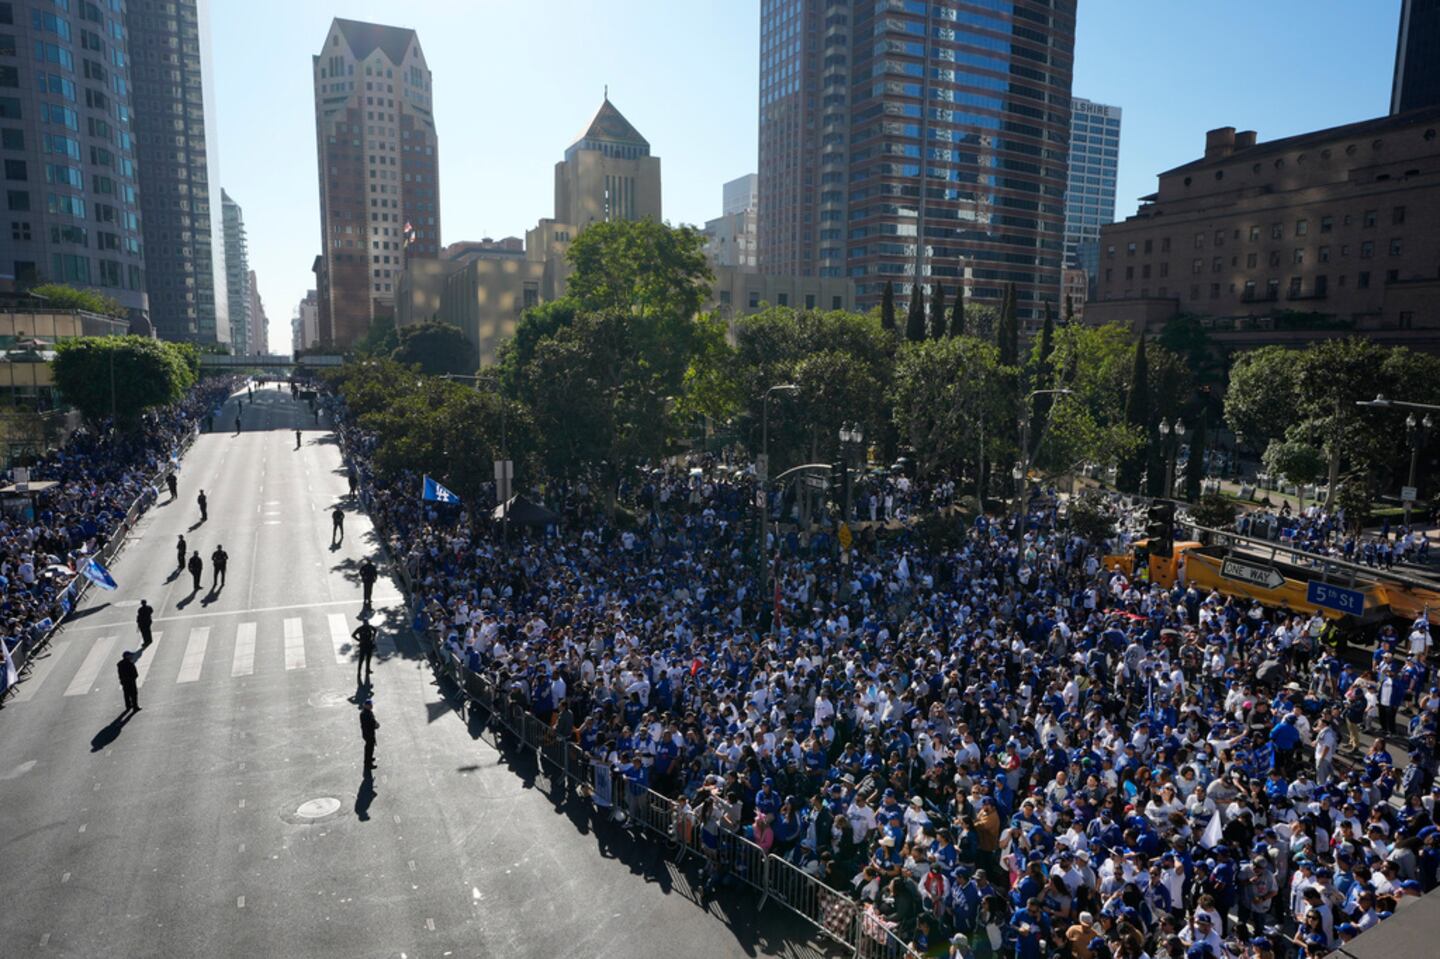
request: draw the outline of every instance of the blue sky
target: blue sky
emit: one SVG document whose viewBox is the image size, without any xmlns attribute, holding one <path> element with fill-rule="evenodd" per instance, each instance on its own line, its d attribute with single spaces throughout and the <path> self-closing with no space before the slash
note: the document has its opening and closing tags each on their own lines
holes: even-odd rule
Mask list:
<svg viewBox="0 0 1440 959">
<path fill-rule="evenodd" d="M 308 269 L 320 247 L 311 64 L 334 15 L 416 28 L 434 77 L 435 109 L 440 138 L 442 242 L 519 234 L 553 209 L 553 165 L 593 114 L 608 83 L 612 101 L 649 140 L 663 163 L 665 214 L 673 222 L 701 222 L 719 213 L 722 183 L 756 168 L 758 0 L 211 0 L 222 186 L 244 207 L 251 259 L 271 323 L 271 347 L 288 350 L 290 317 L 313 279 Z M 1124 107 L 1117 215 L 1133 213 L 1136 197 L 1154 190 L 1155 174 L 1199 155 L 1206 129 L 1227 125 L 1258 131 L 1261 141 L 1384 114 L 1388 108 L 1399 0 L 1080 0 L 1074 94 Z"/>
</svg>

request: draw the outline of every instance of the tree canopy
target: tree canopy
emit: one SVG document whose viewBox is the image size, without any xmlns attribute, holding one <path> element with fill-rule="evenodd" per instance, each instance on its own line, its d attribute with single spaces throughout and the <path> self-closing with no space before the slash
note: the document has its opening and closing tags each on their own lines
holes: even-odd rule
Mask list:
<svg viewBox="0 0 1440 959">
<path fill-rule="evenodd" d="M 399 334 L 399 343 L 391 357 L 401 364 L 418 366 L 422 372 L 437 376 L 448 374 L 473 375 L 478 367 L 478 353 L 459 327 L 439 322 L 428 322 L 402 329 Z"/>
<path fill-rule="evenodd" d="M 118 427 L 133 428 L 146 410 L 178 401 L 196 378 L 198 352 L 188 345 L 136 336 L 117 337 L 80 337 L 64 340 L 57 344 L 53 370 L 56 385 L 65 399 L 93 424 L 109 418 L 113 409 Z"/>
</svg>

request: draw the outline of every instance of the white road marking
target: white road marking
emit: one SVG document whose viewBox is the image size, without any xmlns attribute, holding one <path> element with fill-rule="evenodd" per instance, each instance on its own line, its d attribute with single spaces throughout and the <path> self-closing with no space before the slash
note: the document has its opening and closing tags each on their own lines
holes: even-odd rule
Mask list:
<svg viewBox="0 0 1440 959">
<path fill-rule="evenodd" d="M 176 680 L 177 684 L 197 681 L 200 677 L 201 671 L 210 633 L 210 627 L 192 627 L 180 670 Z"/>
<path fill-rule="evenodd" d="M 426 926 L 429 931 L 435 931 L 435 923 L 433 918 L 426 918 Z"/>
<path fill-rule="evenodd" d="M 237 908 L 243 909 L 245 906 L 245 896 L 242 895 L 237 897 Z"/>
<path fill-rule="evenodd" d="M 26 702 L 32 698 L 49 675 L 54 672 L 57 663 L 75 643 L 71 643 L 58 645 L 52 642 L 49 647 L 51 651 L 46 662 L 31 668 L 29 675 L 19 685 L 17 690 L 10 698 L 11 703 Z"/>
<path fill-rule="evenodd" d="M 150 648 L 143 648 L 136 663 L 138 678 L 138 685 L 143 686 L 149 671 L 156 658 L 156 646 L 163 637 L 163 632 L 152 632 L 153 641 Z"/>
<path fill-rule="evenodd" d="M 97 639 L 64 693 L 65 696 L 75 696 L 87 694 L 94 685 L 101 669 L 105 664 L 117 637 L 108 636 Z"/>
<path fill-rule="evenodd" d="M 200 613 L 155 618 L 154 622 L 169 622 L 220 617 L 233 617 L 261 613 L 311 609 L 341 605 L 354 607 L 355 599 L 346 599 L 312 603 L 306 603 L 267 607 L 252 607 L 243 609 Z M 111 623 L 90 625 L 68 626 L 65 632 L 70 633 L 81 631 L 112 630 L 123 624 Z M 373 604 L 377 609 L 390 604 L 400 604 L 405 598 L 397 594 L 375 598 Z"/>
<path fill-rule="evenodd" d="M 67 884 L 71 877 L 71 872 L 66 872 L 62 874 L 61 880 L 62 884 Z"/>
<path fill-rule="evenodd" d="M 348 628 L 348 624 L 344 615 L 332 613 L 328 615 L 329 628 L 337 664 L 347 664 L 350 660 L 349 642 L 351 638 Z"/>
<path fill-rule="evenodd" d="M 86 832 L 88 824 L 83 824 L 78 828 L 78 833 L 82 834 Z"/>
<path fill-rule="evenodd" d="M 232 677 L 253 675 L 255 649 L 256 626 L 254 622 L 241 623 L 237 628 L 236 641 L 232 663 Z"/>
<path fill-rule="evenodd" d="M 51 933 L 47 932 L 41 935 L 39 944 L 42 948 L 46 947 L 51 937 Z"/>
<path fill-rule="evenodd" d="M 304 669 L 306 664 L 302 620 L 298 618 L 287 618 L 284 623 L 285 669 Z"/>
</svg>

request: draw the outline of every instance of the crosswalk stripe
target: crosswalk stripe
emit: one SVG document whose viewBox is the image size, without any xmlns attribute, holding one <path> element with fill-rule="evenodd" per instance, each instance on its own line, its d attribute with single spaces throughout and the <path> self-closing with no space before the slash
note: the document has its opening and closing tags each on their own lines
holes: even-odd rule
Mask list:
<svg viewBox="0 0 1440 959">
<path fill-rule="evenodd" d="M 52 642 L 49 653 L 45 661 L 34 666 L 9 699 L 9 703 L 20 703 L 28 701 L 38 692 L 42 684 L 56 669 L 58 663 L 75 643 L 61 643 L 57 644 Z"/>
<path fill-rule="evenodd" d="M 66 697 L 83 695 L 89 692 L 96 682 L 100 671 L 106 663 L 117 638 L 113 636 L 107 636 L 96 640 L 64 693 Z"/>
<path fill-rule="evenodd" d="M 350 662 L 350 642 L 351 638 L 346 620 L 343 614 L 329 614 L 328 619 L 331 638 L 337 664 L 345 664 Z"/>
<path fill-rule="evenodd" d="M 197 681 L 200 677 L 210 632 L 210 627 L 193 627 L 191 631 L 180 670 L 176 680 L 177 684 Z"/>
<path fill-rule="evenodd" d="M 303 624 L 301 618 L 286 618 L 284 622 L 284 645 L 285 669 L 304 669 L 306 665 L 303 631 Z"/>
<path fill-rule="evenodd" d="M 240 623 L 237 628 L 235 648 L 232 663 L 232 677 L 253 675 L 255 649 L 256 623 L 252 622 Z"/>
<path fill-rule="evenodd" d="M 141 647 L 136 663 L 138 678 L 137 685 L 143 686 L 149 671 L 155 660 L 157 654 L 158 644 L 163 637 L 163 631 L 156 631 L 151 634 L 153 642 L 149 648 Z"/>
</svg>

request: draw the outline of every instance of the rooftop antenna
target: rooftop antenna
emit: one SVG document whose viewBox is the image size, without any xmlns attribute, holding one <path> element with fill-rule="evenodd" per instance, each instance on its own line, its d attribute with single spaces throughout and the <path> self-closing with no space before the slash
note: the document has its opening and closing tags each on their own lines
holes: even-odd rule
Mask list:
<svg viewBox="0 0 1440 959">
<path fill-rule="evenodd" d="M 608 84 L 605 84 L 603 88 L 604 92 L 603 94 L 603 98 L 608 101 Z"/>
</svg>

